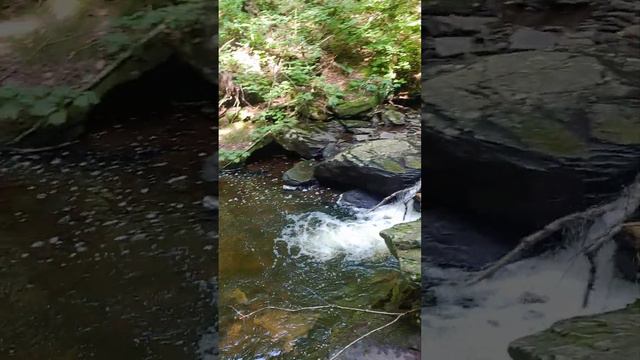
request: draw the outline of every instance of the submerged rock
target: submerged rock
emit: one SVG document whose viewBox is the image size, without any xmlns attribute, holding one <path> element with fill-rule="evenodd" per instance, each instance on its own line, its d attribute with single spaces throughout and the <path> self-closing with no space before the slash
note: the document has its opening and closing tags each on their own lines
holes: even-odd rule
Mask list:
<svg viewBox="0 0 640 360">
<path fill-rule="evenodd" d="M 321 182 L 334 185 L 359 188 L 375 194 L 386 195 L 413 185 L 421 176 L 421 155 L 419 143 L 413 143 L 408 140 L 390 139 L 372 141 L 357 145 L 336 155 L 332 158 L 322 162 L 316 167 L 315 176 Z"/>
<path fill-rule="evenodd" d="M 315 162 L 311 160 L 306 160 L 298 162 L 290 169 L 286 171 L 283 175 L 283 180 L 286 185 L 298 187 L 299 186 L 306 186 L 314 184 L 316 180 L 313 175 L 314 172 Z"/>
<path fill-rule="evenodd" d="M 397 258 L 400 263 L 400 268 L 414 279 L 420 279 L 421 269 L 421 220 L 416 220 L 411 222 L 398 224 L 390 228 L 380 232 L 380 236 L 384 239 L 386 244 L 393 256 Z"/>
<path fill-rule="evenodd" d="M 204 162 L 202 173 L 202 179 L 208 182 L 218 182 L 218 172 L 219 168 L 218 163 L 218 151 L 216 153 L 206 158 Z"/>
<path fill-rule="evenodd" d="M 381 197 L 370 194 L 364 191 L 358 190 L 351 190 L 342 194 L 340 197 L 339 203 L 363 209 L 370 209 L 376 206 L 382 199 Z"/>
<path fill-rule="evenodd" d="M 640 300 L 624 309 L 591 316 L 578 317 L 558 322 L 549 329 L 539 333 L 516 340 L 509 345 L 508 354 L 515 360 L 543 360 L 552 359 L 575 360 L 607 360 L 636 359 L 640 353 L 640 315 Z"/>
</svg>

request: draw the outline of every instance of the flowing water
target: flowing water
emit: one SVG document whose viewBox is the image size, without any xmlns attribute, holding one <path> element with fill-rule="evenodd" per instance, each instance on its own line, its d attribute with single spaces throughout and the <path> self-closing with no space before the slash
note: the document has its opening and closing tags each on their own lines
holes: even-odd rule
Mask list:
<svg viewBox="0 0 640 360">
<path fill-rule="evenodd" d="M 423 320 L 422 359 L 488 360 L 509 360 L 507 349 L 509 343 L 518 338 L 546 329 L 557 321 L 575 316 L 591 314 L 622 308 L 640 296 L 640 288 L 636 285 L 617 278 L 612 258 L 613 246 L 602 249 L 597 260 L 598 270 L 594 288 L 587 307 L 582 309 L 583 297 L 588 280 L 589 265 L 584 256 L 580 254 L 581 249 L 576 245 L 543 256 L 522 260 L 507 267 L 492 278 L 472 286 L 450 285 L 463 283 L 469 274 L 464 271 L 430 265 L 426 266 L 427 272 L 424 276 L 441 285 L 433 287 L 437 300 L 437 305 L 423 308 L 422 314 Z"/>
<path fill-rule="evenodd" d="M 363 308 L 383 304 L 398 275 L 396 260 L 389 253 L 378 232 L 395 224 L 417 218 L 419 214 L 410 212 L 405 216 L 404 205 L 388 205 L 369 213 L 365 211 L 338 205 L 338 195 L 326 189 L 316 187 L 303 191 L 284 191 L 281 174 L 293 164 L 290 159 L 281 158 L 250 164 L 247 169 L 223 175 L 220 184 L 220 235 L 219 262 L 221 355 L 223 359 L 326 359 L 353 340 L 369 331 L 390 321 L 393 317 L 332 309 L 296 312 L 268 309 L 241 320 L 238 313 L 244 314 L 269 306 L 292 308 L 331 304 Z M 409 316 L 388 329 L 366 339 L 343 355 L 342 359 L 417 359 L 419 352 L 410 349 L 419 347 L 420 330 L 415 318 Z"/>
<path fill-rule="evenodd" d="M 201 200 L 210 190 L 200 179 L 202 160 L 213 151 L 216 134 L 212 129 L 211 115 L 201 111 L 202 106 L 178 105 L 128 116 L 106 114 L 93 119 L 98 125 L 73 146 L 51 152 L 19 155 L 0 154 L 0 359 L 195 359 L 209 328 L 216 318 L 212 285 L 216 270 L 216 223 L 214 214 L 203 211 Z M 200 354 L 212 353 L 211 344 Z"/>
</svg>

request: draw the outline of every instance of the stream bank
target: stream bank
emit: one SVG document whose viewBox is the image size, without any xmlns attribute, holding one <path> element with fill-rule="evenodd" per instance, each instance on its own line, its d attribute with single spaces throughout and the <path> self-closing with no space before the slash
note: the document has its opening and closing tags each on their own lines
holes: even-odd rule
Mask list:
<svg viewBox="0 0 640 360">
<path fill-rule="evenodd" d="M 165 359 L 213 359 L 217 351 L 216 332 L 217 311 L 214 297 L 217 271 L 217 215 L 203 207 L 203 197 L 217 195 L 217 185 L 201 180 L 203 161 L 214 151 L 217 132 L 214 121 L 215 105 L 210 99 L 215 89 L 198 71 L 174 56 L 152 70 L 138 76 L 137 80 L 114 86 L 87 114 L 82 133 L 53 132 L 47 142 L 55 144 L 65 137 L 74 141 L 49 149 L 3 148 L 0 157 L 0 274 L 3 284 L 0 290 L 0 357 L 9 359 L 126 358 Z M 173 81 L 171 89 L 167 89 L 165 81 Z"/>
</svg>

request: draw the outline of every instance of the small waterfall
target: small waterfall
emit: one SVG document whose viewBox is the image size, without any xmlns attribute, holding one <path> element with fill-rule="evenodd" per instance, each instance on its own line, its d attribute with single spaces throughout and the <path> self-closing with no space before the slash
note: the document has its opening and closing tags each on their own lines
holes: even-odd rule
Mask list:
<svg viewBox="0 0 640 360">
<path fill-rule="evenodd" d="M 541 257 L 526 259 L 508 266 L 494 277 L 472 286 L 446 285 L 434 288 L 439 305 L 423 309 L 423 332 L 422 349 L 423 358 L 473 360 L 509 360 L 506 350 L 512 340 L 546 329 L 556 321 L 576 316 L 593 314 L 621 308 L 634 301 L 640 294 L 638 286 L 617 278 L 612 256 L 616 245 L 610 244 L 601 250 L 597 259 L 598 271 L 590 301 L 586 308 L 582 307 L 583 296 L 588 279 L 589 265 L 585 257 L 581 255 L 581 244 L 577 242 L 570 247 Z M 428 267 L 425 276 L 435 278 L 445 278 L 462 284 L 468 275 L 464 271 Z"/>
<path fill-rule="evenodd" d="M 289 216 L 290 223 L 283 231 L 279 239 L 287 243 L 290 249 L 298 254 L 296 256 L 305 255 L 320 261 L 327 261 L 343 254 L 346 260 L 358 260 L 389 253 L 384 241 L 378 233 L 397 224 L 416 220 L 420 218 L 420 213 L 413 209 L 412 199 L 422 184 L 418 183 L 393 195 L 393 202 L 381 203 L 371 210 L 350 207 L 351 217 L 340 217 L 323 212 L 313 212 Z"/>
</svg>

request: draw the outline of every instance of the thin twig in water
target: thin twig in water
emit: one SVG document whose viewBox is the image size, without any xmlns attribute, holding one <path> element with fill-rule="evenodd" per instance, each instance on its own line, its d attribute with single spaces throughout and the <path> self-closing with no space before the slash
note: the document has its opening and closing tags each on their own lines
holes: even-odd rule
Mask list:
<svg viewBox="0 0 640 360">
<path fill-rule="evenodd" d="M 329 360 L 337 359 L 342 353 L 355 344 L 365 338 L 396 323 L 401 318 L 406 315 L 421 310 L 419 309 L 415 309 L 404 312 L 392 312 L 380 311 L 365 309 L 344 306 L 333 304 L 328 304 L 326 305 L 313 306 L 296 308 L 295 309 L 272 306 L 267 306 L 246 314 L 243 313 L 231 306 L 230 306 L 238 316 L 241 319 L 245 319 L 254 315 L 262 311 L 270 309 L 288 312 L 297 312 L 311 310 L 317 310 L 334 308 L 339 309 L 360 312 L 383 315 L 392 315 L 396 316 L 392 321 L 370 331 L 354 340 L 334 354 Z"/>
<path fill-rule="evenodd" d="M 78 141 L 70 141 L 55 145 L 37 148 L 19 148 L 11 147 L 0 149 L 0 152 L 4 151 L 12 153 L 23 154 L 30 154 L 55 150 L 73 145 L 74 144 L 78 143 Z"/>
<path fill-rule="evenodd" d="M 267 306 L 254 311 L 247 314 L 243 314 L 235 309 L 234 309 L 241 319 L 245 319 L 265 310 L 278 310 L 288 312 L 296 312 L 312 310 L 318 310 L 331 308 L 335 308 L 345 310 L 362 312 L 374 314 L 387 315 L 403 315 L 408 312 L 388 312 L 357 308 L 342 306 L 334 304 L 328 304 L 326 305 L 322 305 L 306 307 L 294 308 L 287 308 L 272 306 Z"/>
<path fill-rule="evenodd" d="M 356 339 L 343 348 L 328 360 L 334 360 L 349 348 L 358 342 L 374 333 L 384 329 L 392 325 L 405 315 L 409 313 L 417 311 L 417 309 L 404 313 L 403 313 L 399 315 L 392 321 L 384 325 L 370 331 Z"/>
</svg>

